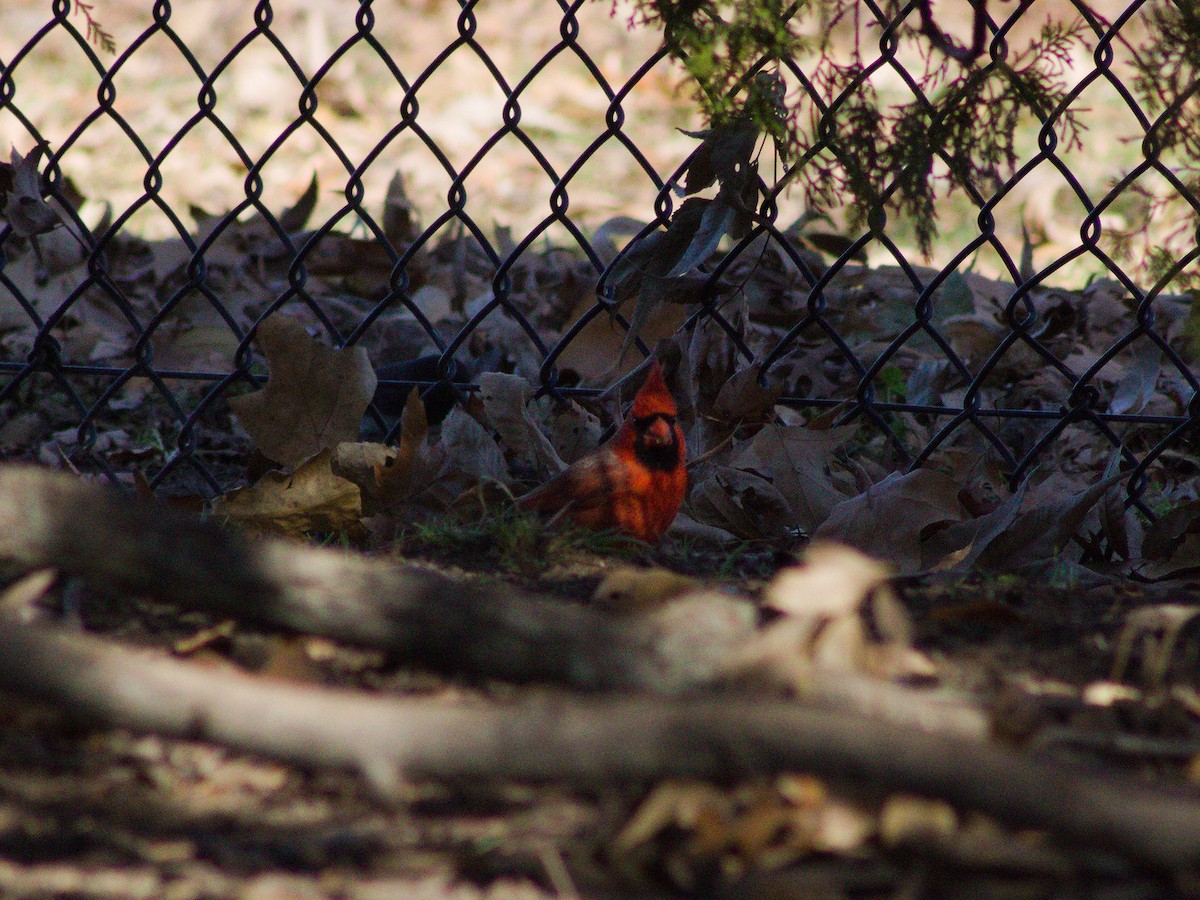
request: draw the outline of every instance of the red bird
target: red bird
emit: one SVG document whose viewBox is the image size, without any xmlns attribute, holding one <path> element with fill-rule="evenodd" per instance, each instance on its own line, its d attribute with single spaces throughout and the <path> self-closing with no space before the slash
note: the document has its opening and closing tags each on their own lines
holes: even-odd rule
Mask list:
<svg viewBox="0 0 1200 900">
<path fill-rule="evenodd" d="M 562 512 L 577 525 L 596 530 L 614 529 L 649 543 L 657 543 L 675 518 L 686 492 L 685 437 L 677 419 L 677 405 L 665 382 L 660 362 L 653 362 L 645 382 L 634 398 L 631 410 L 610 442 L 575 462 L 552 480 L 518 500 L 521 507 L 546 513 Z"/>
</svg>

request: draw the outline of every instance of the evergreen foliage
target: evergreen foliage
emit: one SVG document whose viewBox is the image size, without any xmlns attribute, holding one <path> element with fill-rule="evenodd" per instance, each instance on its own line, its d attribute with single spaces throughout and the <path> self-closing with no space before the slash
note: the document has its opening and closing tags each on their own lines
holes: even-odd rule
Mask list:
<svg viewBox="0 0 1200 900">
<path fill-rule="evenodd" d="M 1039 145 L 1043 153 L 1080 145 L 1082 126 L 1069 102 L 1068 69 L 1083 40 L 1108 24 L 1090 9 L 1072 22 L 1047 21 L 1039 36 L 1025 47 L 1013 47 L 988 15 L 986 0 L 976 1 L 972 45 L 961 46 L 940 30 L 929 0 L 878 5 L 872 0 L 831 0 L 784 3 L 780 0 L 636 0 L 635 22 L 661 26 L 666 47 L 694 81 L 696 98 L 711 129 L 747 122 L 771 137 L 782 160 L 790 165 L 779 182 L 798 181 L 814 213 L 844 204 L 852 227 L 882 227 L 888 209 L 909 219 L 926 254 L 937 232 L 933 202 L 954 189 L 985 199 L 1014 172 L 1019 160 L 1016 145 L 1018 129 L 1033 116 L 1039 123 Z M 1138 50 L 1135 92 L 1148 109 L 1161 113 L 1150 142 L 1200 161 L 1200 4 L 1195 0 L 1159 0 L 1146 15 L 1152 37 Z M 917 98 L 907 103 L 890 105 L 880 100 L 870 78 L 894 59 L 902 46 L 916 50 L 924 64 L 922 73 L 902 72 Z M 879 41 L 864 54 L 856 39 L 848 60 L 835 61 L 828 38 L 836 24 L 850 19 L 856 29 L 863 14 L 881 22 Z M 802 36 L 800 27 L 807 17 L 819 23 L 820 42 Z M 795 63 L 798 57 L 818 56 L 811 78 L 805 78 Z"/>
</svg>

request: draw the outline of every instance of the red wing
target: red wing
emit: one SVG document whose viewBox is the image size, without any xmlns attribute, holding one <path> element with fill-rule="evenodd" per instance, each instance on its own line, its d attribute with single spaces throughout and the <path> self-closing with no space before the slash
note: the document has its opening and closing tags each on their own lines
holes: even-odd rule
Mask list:
<svg viewBox="0 0 1200 900">
<path fill-rule="evenodd" d="M 562 509 L 570 503 L 569 513 L 572 518 L 592 520 L 596 517 L 610 514 L 614 489 L 614 476 L 619 475 L 614 470 L 615 458 L 613 454 L 601 451 L 582 458 L 549 482 L 521 498 L 519 503 L 526 508 L 552 513 Z"/>
</svg>

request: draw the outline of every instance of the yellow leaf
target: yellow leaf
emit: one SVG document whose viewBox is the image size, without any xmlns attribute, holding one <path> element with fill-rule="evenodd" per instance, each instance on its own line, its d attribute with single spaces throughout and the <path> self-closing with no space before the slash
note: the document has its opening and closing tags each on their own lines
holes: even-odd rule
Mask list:
<svg viewBox="0 0 1200 900">
<path fill-rule="evenodd" d="M 231 492 L 214 500 L 213 515 L 232 521 L 249 530 L 281 533 L 298 537 L 312 531 L 335 533 L 357 525 L 362 513 L 361 494 L 356 484 L 333 473 L 331 467 L 332 451 L 324 450 L 290 473 L 272 471 L 263 476 L 257 483 Z"/>
</svg>

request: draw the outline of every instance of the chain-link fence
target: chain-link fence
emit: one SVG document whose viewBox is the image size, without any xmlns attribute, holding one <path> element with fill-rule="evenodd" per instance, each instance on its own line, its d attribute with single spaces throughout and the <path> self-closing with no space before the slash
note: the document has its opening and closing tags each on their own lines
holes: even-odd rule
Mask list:
<svg viewBox="0 0 1200 900">
<path fill-rule="evenodd" d="M 265 371 L 252 343 L 255 325 L 278 310 L 300 318 L 334 345 L 361 344 L 396 389 L 455 381 L 465 395 L 486 368 L 521 371 L 552 394 L 597 395 L 661 340 L 674 338 L 698 382 L 701 415 L 748 415 L 718 395 L 731 375 L 748 370 L 790 423 L 860 423 L 861 453 L 883 471 L 957 457 L 990 458 L 1018 481 L 1041 463 L 1063 470 L 1124 472 L 1131 499 L 1152 514 L 1159 498 L 1191 500 L 1198 382 L 1190 367 L 1197 335 L 1185 286 L 1197 260 L 1194 233 L 1165 223 L 1163 210 L 1200 211 L 1182 162 L 1154 141 L 1159 118 L 1133 90 L 1130 60 L 1156 5 L 1139 3 L 1109 11 L 1062 3 L 1053 12 L 1080 22 L 1060 59 L 1066 88 L 1018 134 L 1015 164 L 936 200 L 937 239 L 924 266 L 912 225 L 881 202 L 861 215 L 813 216 L 789 167 L 835 166 L 845 153 L 837 122 L 868 89 L 884 100 L 925 101 L 922 63 L 895 39 L 900 22 L 915 27 L 928 5 L 883 9 L 868 1 L 822 27 L 832 50 L 868 61 L 843 81 L 818 76 L 815 62 L 798 59 L 775 75 L 813 123 L 811 143 L 787 162 L 763 153 L 742 228 L 714 226 L 701 214 L 669 265 L 648 274 L 647 239 L 670 234 L 699 141 L 678 130 L 700 126 L 653 29 L 627 29 L 628 10 L 564 0 L 406 4 L 147 4 L 54 2 L 46 9 L 4 10 L 8 43 L 0 44 L 0 136 L 14 145 L 0 245 L 0 442 L 6 452 L 118 475 L 138 470 L 152 487 L 222 492 L 242 473 L 226 398 L 260 384 Z M 1043 14 L 1030 2 L 978 8 L 988 66 L 1036 37 Z M 1156 268 L 1140 267 L 1131 226 L 1149 220 L 1157 249 Z M 1198 84 L 1182 84 L 1177 104 L 1194 103 Z M 373 409 L 374 424 L 390 427 L 386 409 Z M 933 159 L 935 179 L 954 161 Z"/>
</svg>

